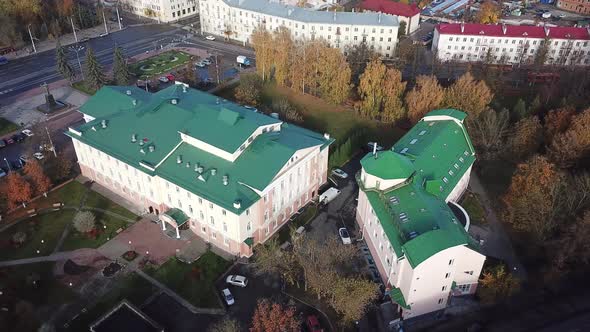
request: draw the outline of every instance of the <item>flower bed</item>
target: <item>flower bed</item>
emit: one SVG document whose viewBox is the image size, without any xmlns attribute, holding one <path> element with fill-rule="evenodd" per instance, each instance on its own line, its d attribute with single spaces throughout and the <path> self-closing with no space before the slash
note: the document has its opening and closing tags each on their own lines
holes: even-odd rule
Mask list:
<svg viewBox="0 0 590 332">
<path fill-rule="evenodd" d="M 134 260 L 134 259 L 138 257 L 138 253 L 134 251 L 126 251 L 121 257 L 130 262 Z"/>
</svg>

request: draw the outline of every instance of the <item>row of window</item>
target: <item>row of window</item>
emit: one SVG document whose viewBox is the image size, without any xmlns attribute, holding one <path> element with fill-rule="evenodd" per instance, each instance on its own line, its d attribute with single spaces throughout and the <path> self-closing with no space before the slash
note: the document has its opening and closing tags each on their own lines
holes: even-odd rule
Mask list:
<svg viewBox="0 0 590 332">
<path fill-rule="evenodd" d="M 588 41 L 583 42 L 579 41 L 576 41 L 574 46 L 581 47 L 579 46 L 588 47 Z M 501 44 L 503 39 L 500 38 L 496 39 L 490 38 L 489 41 L 492 44 L 496 43 Z M 509 44 L 510 40 L 512 44 L 516 44 L 517 40 L 515 39 L 504 39 L 504 44 Z M 452 36 L 448 38 L 448 41 L 454 41 L 461 42 L 461 37 L 452 37 Z M 537 45 L 537 41 L 541 45 L 543 45 L 545 41 L 543 40 L 536 40 L 532 39 L 532 45 Z M 473 38 L 469 38 L 469 42 L 475 42 L 480 43 L 482 39 L 477 37 L 477 39 L 472 37 Z M 561 41 L 561 45 L 564 46 L 568 43 L 574 43 L 573 41 Z M 560 43 L 560 41 L 552 41 L 553 46 L 558 46 Z M 523 44 L 525 40 L 521 39 L 522 40 L 518 40 L 518 44 Z M 467 42 L 468 38 L 464 36 L 462 42 Z M 483 37 L 483 43 L 487 43 L 488 39 Z"/>
</svg>

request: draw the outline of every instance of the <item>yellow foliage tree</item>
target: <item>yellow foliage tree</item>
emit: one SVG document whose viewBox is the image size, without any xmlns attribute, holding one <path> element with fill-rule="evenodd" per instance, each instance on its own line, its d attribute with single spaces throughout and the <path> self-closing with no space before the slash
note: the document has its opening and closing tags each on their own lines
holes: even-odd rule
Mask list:
<svg viewBox="0 0 590 332">
<path fill-rule="evenodd" d="M 251 42 L 256 54 L 256 65 L 257 71 L 261 77 L 263 81 L 269 80 L 272 67 L 273 63 L 274 52 L 273 39 L 271 34 L 263 27 L 257 27 L 253 32 L 251 36 Z"/>
<path fill-rule="evenodd" d="M 320 50 L 320 55 L 318 59 L 318 83 L 321 96 L 328 101 L 338 104 L 344 102 L 348 97 L 350 90 L 351 70 L 342 52 L 338 49 L 325 45 Z"/>
<path fill-rule="evenodd" d="M 384 81 L 385 81 L 386 69 L 385 65 L 378 59 L 376 58 L 369 62 L 360 79 L 358 90 L 361 100 L 359 106 L 361 114 L 370 118 L 376 118 L 380 112 L 385 94 L 383 87 Z"/>
<path fill-rule="evenodd" d="M 491 1 L 485 1 L 480 7 L 480 9 L 475 18 L 478 23 L 487 24 L 492 24 L 497 23 L 501 16 L 501 10 L 498 5 Z"/>
<path fill-rule="evenodd" d="M 286 86 L 289 78 L 289 70 L 292 62 L 291 55 L 294 50 L 294 44 L 289 29 L 283 26 L 273 33 L 273 42 L 276 48 L 276 52 L 274 56 L 275 75 L 275 79 L 278 85 L 282 86 Z"/>
<path fill-rule="evenodd" d="M 405 117 L 405 110 L 403 104 L 402 98 L 406 88 L 406 82 L 402 82 L 402 75 L 399 70 L 392 68 L 388 68 L 385 75 L 385 79 L 383 87 L 384 93 L 384 97 L 383 108 L 381 116 L 382 121 L 389 122 L 394 122 Z"/>
<path fill-rule="evenodd" d="M 408 118 L 414 123 L 420 120 L 424 115 L 430 111 L 440 107 L 444 100 L 445 96 L 445 91 L 439 84 L 435 76 L 426 76 L 422 75 L 417 77 L 415 86 L 406 96 L 406 104 L 408 111 Z"/>
<path fill-rule="evenodd" d="M 565 132 L 555 135 L 549 148 L 549 155 L 553 161 L 562 167 L 571 167 L 577 164 L 580 160 L 584 160 L 590 153 L 590 109 L 586 109 L 578 115 L 574 116 L 569 127 Z"/>
<path fill-rule="evenodd" d="M 450 107 L 456 108 L 470 114 L 472 119 L 476 119 L 487 107 L 492 100 L 493 94 L 484 81 L 479 81 L 475 80 L 471 73 L 468 72 L 463 75 L 452 85 L 445 91 L 445 100 L 444 105 Z"/>
<path fill-rule="evenodd" d="M 516 278 L 505 270 L 504 265 L 493 268 L 489 271 L 484 272 L 482 277 L 480 280 L 480 287 L 478 290 L 478 294 L 483 302 L 488 304 L 497 302 L 505 299 L 517 292 L 520 288 L 520 280 Z"/>
</svg>

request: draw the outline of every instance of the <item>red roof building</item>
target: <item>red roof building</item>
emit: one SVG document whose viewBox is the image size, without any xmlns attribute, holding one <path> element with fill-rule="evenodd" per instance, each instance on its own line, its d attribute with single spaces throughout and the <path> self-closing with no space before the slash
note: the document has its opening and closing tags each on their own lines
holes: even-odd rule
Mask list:
<svg viewBox="0 0 590 332">
<path fill-rule="evenodd" d="M 365 0 L 360 4 L 359 8 L 364 11 L 379 12 L 392 15 L 397 16 L 400 22 L 406 22 L 406 33 L 412 33 L 418 28 L 420 17 L 420 9 L 414 4 L 410 5 L 390 0 Z"/>
<path fill-rule="evenodd" d="M 446 34 L 455 35 L 477 36 L 498 37 L 527 38 L 538 38 L 584 40 L 590 40 L 590 29 L 573 27 L 554 27 L 532 26 L 500 25 L 480 24 L 466 23 L 462 24 L 458 23 L 453 23 L 449 24 L 440 24 L 435 27 L 438 33 L 442 35 Z"/>
</svg>

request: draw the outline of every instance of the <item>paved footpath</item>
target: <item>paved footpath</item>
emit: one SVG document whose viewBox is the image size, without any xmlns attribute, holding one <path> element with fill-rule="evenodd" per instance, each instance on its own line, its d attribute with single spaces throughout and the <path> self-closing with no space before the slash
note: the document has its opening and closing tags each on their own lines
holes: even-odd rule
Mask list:
<svg viewBox="0 0 590 332">
<path fill-rule="evenodd" d="M 492 207 L 493 203 L 489 197 L 486 190 L 482 185 L 476 173 L 472 172 L 470 184 L 470 189 L 480 197 L 486 212 L 486 219 L 488 223 L 488 227 L 490 231 L 488 237 L 484 246 L 486 251 L 496 257 L 505 261 L 513 274 L 524 280 L 528 277 L 525 269 L 515 252 L 510 239 L 507 234 L 501 222 L 498 218 L 495 211 Z"/>
<path fill-rule="evenodd" d="M 28 264 L 35 263 L 52 261 L 56 261 L 65 260 L 78 257 L 81 255 L 91 254 L 95 252 L 95 249 L 90 249 L 86 248 L 72 251 L 59 252 L 46 256 L 36 257 L 21 259 L 5 261 L 0 261 L 0 267 Z"/>
</svg>

